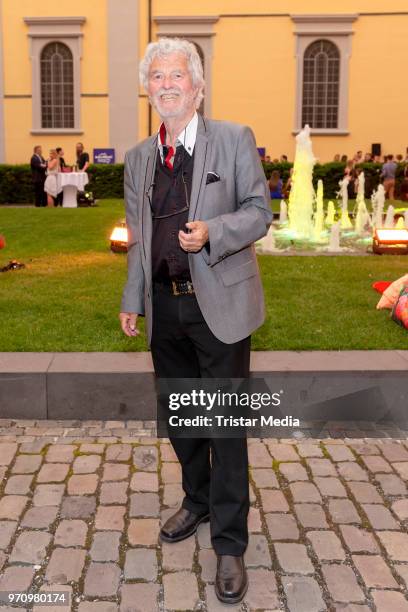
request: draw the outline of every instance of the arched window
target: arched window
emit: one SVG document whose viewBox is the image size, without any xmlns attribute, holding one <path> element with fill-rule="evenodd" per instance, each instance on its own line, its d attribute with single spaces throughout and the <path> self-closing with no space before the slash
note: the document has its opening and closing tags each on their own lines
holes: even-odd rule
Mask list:
<svg viewBox="0 0 408 612">
<path fill-rule="evenodd" d="M 52 42 L 44 47 L 41 54 L 41 64 L 40 68 L 41 80 L 41 128 L 74 128 L 74 91 L 73 58 L 71 51 L 66 45 L 60 42 Z"/>
<path fill-rule="evenodd" d="M 302 110 L 302 128 L 306 123 L 312 128 L 337 128 L 339 115 L 339 86 L 340 64 L 340 54 L 336 45 L 329 40 L 317 40 L 309 45 L 304 52 L 303 67 Z"/>
</svg>

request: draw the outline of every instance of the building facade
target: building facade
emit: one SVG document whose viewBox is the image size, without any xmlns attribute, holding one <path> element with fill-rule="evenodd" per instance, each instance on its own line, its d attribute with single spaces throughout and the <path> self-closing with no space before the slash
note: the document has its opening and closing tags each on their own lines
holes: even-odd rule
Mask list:
<svg viewBox="0 0 408 612">
<path fill-rule="evenodd" d="M 158 120 L 138 82 L 138 64 L 147 43 L 162 36 L 182 36 L 195 43 L 203 60 L 206 82 L 206 94 L 201 110 L 207 117 L 234 121 L 250 125 L 254 129 L 258 144 L 273 158 L 285 154 L 293 160 L 296 134 L 306 122 L 311 126 L 315 154 L 322 162 L 331 160 L 336 153 L 351 155 L 358 150 L 371 151 L 373 143 L 381 146 L 381 153 L 405 154 L 408 143 L 408 122 L 405 107 L 408 91 L 405 68 L 408 57 L 408 7 L 405 0 L 390 0 L 387 4 L 373 0 L 343 0 L 340 12 L 328 12 L 328 2 L 311 0 L 306 4 L 300 0 L 285 0 L 276 11 L 270 0 L 194 0 L 72 0 L 68 4 L 45 0 L 34 4 L 29 0 L 0 0 L 0 163 L 22 163 L 28 160 L 34 145 L 41 144 L 45 152 L 54 147 L 63 146 L 67 163 L 74 163 L 75 143 L 81 140 L 92 157 L 93 149 L 114 149 L 116 161 L 122 161 L 125 151 L 158 128 Z"/>
</svg>

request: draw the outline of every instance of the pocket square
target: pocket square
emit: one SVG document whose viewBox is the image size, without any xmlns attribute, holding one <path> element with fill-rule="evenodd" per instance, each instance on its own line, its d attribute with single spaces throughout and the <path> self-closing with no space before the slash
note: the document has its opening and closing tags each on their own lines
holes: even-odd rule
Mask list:
<svg viewBox="0 0 408 612">
<path fill-rule="evenodd" d="M 216 172 L 210 171 L 207 173 L 206 184 L 210 184 L 215 182 L 220 181 L 220 177 Z"/>
</svg>

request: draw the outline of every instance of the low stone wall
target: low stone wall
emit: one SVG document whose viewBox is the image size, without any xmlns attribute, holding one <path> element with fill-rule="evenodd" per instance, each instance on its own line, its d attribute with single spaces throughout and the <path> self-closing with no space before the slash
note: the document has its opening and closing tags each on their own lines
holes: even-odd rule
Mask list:
<svg viewBox="0 0 408 612">
<path fill-rule="evenodd" d="M 39 419 L 127 420 L 132 419 L 145 420 L 156 419 L 156 400 L 153 368 L 150 353 L 4 353 L 0 354 L 0 418 Z M 309 421 L 319 420 L 323 414 L 326 421 L 370 421 L 374 424 L 393 420 L 403 425 L 408 419 L 408 351 L 357 351 L 267 352 L 261 351 L 251 353 L 251 377 L 263 379 L 271 390 L 282 393 L 282 406 L 290 407 L 292 416 L 304 419 L 303 427 L 308 427 Z"/>
</svg>

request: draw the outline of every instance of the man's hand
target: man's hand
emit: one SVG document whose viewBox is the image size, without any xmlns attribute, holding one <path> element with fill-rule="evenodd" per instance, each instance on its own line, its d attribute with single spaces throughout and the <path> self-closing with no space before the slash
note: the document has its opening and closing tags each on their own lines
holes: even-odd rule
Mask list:
<svg viewBox="0 0 408 612">
<path fill-rule="evenodd" d="M 132 337 L 139 335 L 140 331 L 136 328 L 138 314 L 134 313 L 121 312 L 119 315 L 121 326 L 123 331 L 127 336 Z"/>
<path fill-rule="evenodd" d="M 197 252 L 201 250 L 203 246 L 207 243 L 209 236 L 207 223 L 203 221 L 195 221 L 186 223 L 186 227 L 192 231 L 189 234 L 181 230 L 179 232 L 179 239 L 180 245 L 185 251 L 190 252 Z"/>
</svg>

